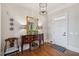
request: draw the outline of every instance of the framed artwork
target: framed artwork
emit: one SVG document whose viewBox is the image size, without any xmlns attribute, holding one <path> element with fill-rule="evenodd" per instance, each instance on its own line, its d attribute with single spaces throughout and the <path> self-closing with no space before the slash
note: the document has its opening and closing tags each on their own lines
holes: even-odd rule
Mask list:
<svg viewBox="0 0 79 59">
<path fill-rule="evenodd" d="M 27 34 L 33 34 L 38 32 L 38 19 L 33 17 L 28 16 L 26 17 L 26 21 L 27 29 L 26 30 Z"/>
</svg>

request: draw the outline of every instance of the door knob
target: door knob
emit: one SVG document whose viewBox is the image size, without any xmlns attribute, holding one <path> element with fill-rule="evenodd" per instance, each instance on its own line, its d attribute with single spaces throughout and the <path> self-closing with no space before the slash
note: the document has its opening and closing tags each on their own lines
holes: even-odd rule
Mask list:
<svg viewBox="0 0 79 59">
<path fill-rule="evenodd" d="M 63 36 L 66 36 L 66 32 L 65 33 L 64 31 Z"/>
</svg>

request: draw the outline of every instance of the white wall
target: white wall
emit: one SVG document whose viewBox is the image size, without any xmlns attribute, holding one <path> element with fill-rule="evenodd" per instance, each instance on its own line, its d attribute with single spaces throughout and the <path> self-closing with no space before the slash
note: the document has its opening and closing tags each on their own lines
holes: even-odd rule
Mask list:
<svg viewBox="0 0 79 59">
<path fill-rule="evenodd" d="M 47 18 L 45 18 L 46 16 L 37 16 L 39 15 L 34 12 L 32 12 L 34 11 L 27 8 L 22 7 L 18 5 L 12 4 L 2 4 L 2 15 L 1 18 L 2 16 L 1 20 L 2 18 L 1 23 L 1 31 L 2 29 L 1 33 L 2 45 L 2 47 L 0 48 L 4 49 L 4 40 L 9 37 L 18 37 L 19 39 L 19 46 L 21 41 L 20 40 L 20 36 L 24 34 L 25 34 L 27 33 L 23 30 L 19 28 L 21 27 L 19 26 L 27 24 L 26 23 L 26 16 L 33 16 L 37 18 L 38 17 L 39 17 L 40 22 L 44 25 L 42 25 L 43 27 L 43 31 L 45 35 L 44 36 L 46 37 L 44 37 L 46 41 L 47 37 L 47 26 L 46 28 L 47 24 Z M 9 23 L 11 22 L 9 21 L 11 17 L 12 18 L 14 19 L 14 29 L 15 27 L 14 31 L 10 31 L 9 29 L 10 27 Z M 1 53 L 4 54 L 4 53 L 5 52 Z M 28 46 L 27 47 L 28 49 Z"/>
<path fill-rule="evenodd" d="M 69 49 L 76 52 L 79 52 L 79 42 L 78 44 L 79 40 L 79 27 L 78 29 L 79 23 L 79 4 L 75 4 L 77 5 L 73 5 L 73 6 L 68 8 L 62 9 L 53 13 L 50 15 L 49 14 L 48 27 L 49 28 L 48 35 L 50 36 L 48 36 L 50 40 L 50 41 L 54 41 L 54 38 L 53 31 L 54 33 L 53 29 L 53 25 L 54 21 L 53 23 L 53 18 L 57 16 L 59 13 L 59 15 L 62 14 L 66 13 L 67 15 L 67 20 L 69 20 L 67 26 L 68 24 L 68 38 L 67 39 L 68 45 L 67 49 Z"/>
<path fill-rule="evenodd" d="M 26 23 L 26 16 L 32 16 L 32 14 L 31 10 L 30 10 L 26 8 L 22 8 L 22 7 L 11 4 L 2 4 L 2 17 L 1 26 L 2 32 L 1 30 L 2 37 L 3 44 L 2 42 L 3 47 L 2 45 L 2 48 L 4 48 L 4 46 L 3 42 L 4 44 L 4 40 L 9 37 L 16 37 L 20 38 L 21 35 L 26 34 L 26 32 L 21 29 L 20 28 L 21 25 L 25 25 Z M 9 23 L 10 25 L 10 20 L 9 22 L 10 18 L 13 18 L 14 20 L 14 31 L 10 31 L 9 29 L 10 27 Z M 19 45 L 20 43 L 20 39 L 19 40 Z M 28 48 L 28 47 L 29 46 L 25 47 Z"/>
<path fill-rule="evenodd" d="M 48 42 L 48 39 L 47 32 L 48 34 L 47 29 L 48 23 L 47 25 L 48 16 L 46 15 L 39 15 L 39 22 L 38 22 L 39 24 L 40 22 L 43 27 L 42 31 L 44 34 L 44 38 L 45 42 Z"/>
<path fill-rule="evenodd" d="M 79 52 L 79 26 L 78 28 L 79 24 L 79 5 L 78 5 L 74 7 L 69 9 L 69 33 L 68 37 L 69 35 L 68 39 L 69 45 L 69 49 L 71 49 Z"/>
<path fill-rule="evenodd" d="M 0 56 L 1 54 L 1 3 L 0 5 Z"/>
</svg>

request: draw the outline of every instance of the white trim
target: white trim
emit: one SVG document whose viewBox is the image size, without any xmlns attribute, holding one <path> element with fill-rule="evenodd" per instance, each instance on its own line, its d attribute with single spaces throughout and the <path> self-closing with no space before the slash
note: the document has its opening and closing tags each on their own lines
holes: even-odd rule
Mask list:
<svg viewBox="0 0 79 59">
<path fill-rule="evenodd" d="M 79 53 L 79 48 L 71 46 L 70 46 L 66 49 L 68 49 L 75 52 Z"/>
<path fill-rule="evenodd" d="M 61 20 L 67 18 L 64 16 L 60 16 L 62 17 L 57 17 L 53 20 Z"/>
<path fill-rule="evenodd" d="M 79 53 L 79 48 L 74 47 L 70 46 L 68 47 L 64 47 L 67 49 L 71 51 L 73 51 Z M 54 43 L 51 44 L 55 44 L 59 45 L 60 44 Z"/>
</svg>

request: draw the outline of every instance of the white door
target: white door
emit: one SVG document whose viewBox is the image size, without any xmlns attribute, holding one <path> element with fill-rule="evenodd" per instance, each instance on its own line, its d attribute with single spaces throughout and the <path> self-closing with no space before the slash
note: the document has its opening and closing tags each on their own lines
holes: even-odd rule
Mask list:
<svg viewBox="0 0 79 59">
<path fill-rule="evenodd" d="M 62 17 L 58 17 L 54 19 L 54 26 L 53 30 L 54 28 L 54 32 L 55 40 L 54 41 L 56 42 L 54 43 L 64 47 L 67 47 L 67 20 L 65 16 L 60 16 Z"/>
</svg>

